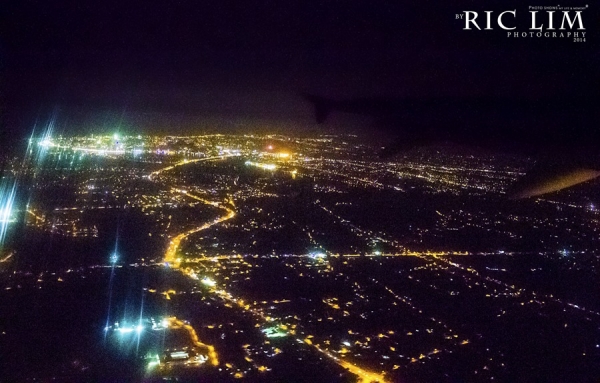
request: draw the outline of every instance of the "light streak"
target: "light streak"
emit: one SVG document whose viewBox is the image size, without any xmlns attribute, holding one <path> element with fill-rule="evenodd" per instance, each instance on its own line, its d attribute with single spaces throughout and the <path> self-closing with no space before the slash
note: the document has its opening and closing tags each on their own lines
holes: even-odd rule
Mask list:
<svg viewBox="0 0 600 383">
<path fill-rule="evenodd" d="M 16 180 L 12 180 L 12 186 L 10 182 L 6 182 L 0 186 L 0 248 L 3 244 L 8 230 L 8 224 L 17 221 L 13 216 L 13 206 L 16 194 Z"/>
<path fill-rule="evenodd" d="M 249 166 L 259 167 L 259 168 L 267 170 L 276 170 L 277 168 L 278 167 L 274 164 L 256 163 L 257 162 L 247 161 L 244 163 Z"/>
<path fill-rule="evenodd" d="M 0 263 L 4 263 L 8 261 L 11 257 L 12 258 L 14 253 L 12 252 L 7 255 L 7 256 L 2 259 L 0 259 Z"/>
</svg>

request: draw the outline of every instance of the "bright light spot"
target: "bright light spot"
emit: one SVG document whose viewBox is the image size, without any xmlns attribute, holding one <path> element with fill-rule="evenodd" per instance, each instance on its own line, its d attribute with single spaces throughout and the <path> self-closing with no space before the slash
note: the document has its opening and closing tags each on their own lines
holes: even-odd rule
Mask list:
<svg viewBox="0 0 600 383">
<path fill-rule="evenodd" d="M 258 163 L 250 161 L 246 161 L 245 164 L 249 166 L 253 166 L 261 168 L 267 170 L 274 170 L 278 167 L 274 164 L 270 164 Z"/>
<path fill-rule="evenodd" d="M 266 328 L 260 331 L 264 333 L 267 338 L 274 338 L 283 337 L 287 336 L 287 333 L 283 331 L 277 326 L 273 326 L 273 327 Z"/>
<path fill-rule="evenodd" d="M 45 148 L 46 148 L 50 147 L 54 145 L 49 138 L 47 138 L 43 140 L 38 144 L 41 146 Z"/>
<path fill-rule="evenodd" d="M 113 136 L 113 137 L 115 141 L 119 140 L 119 136 L 116 132 Z"/>
<path fill-rule="evenodd" d="M 139 334 L 140 333 L 144 330 L 144 326 L 140 325 L 139 324 L 136 328 L 136 332 Z"/>
<path fill-rule="evenodd" d="M 213 280 L 207 277 L 203 278 L 200 282 L 207 286 L 212 287 L 216 286 L 216 282 Z"/>
<path fill-rule="evenodd" d="M 170 353 L 171 358 L 176 359 L 185 359 L 189 358 L 189 354 L 187 352 L 183 351 L 178 351 Z"/>
<path fill-rule="evenodd" d="M 113 265 L 114 264 L 118 261 L 118 255 L 115 253 L 113 253 L 110 257 L 110 261 Z"/>
</svg>

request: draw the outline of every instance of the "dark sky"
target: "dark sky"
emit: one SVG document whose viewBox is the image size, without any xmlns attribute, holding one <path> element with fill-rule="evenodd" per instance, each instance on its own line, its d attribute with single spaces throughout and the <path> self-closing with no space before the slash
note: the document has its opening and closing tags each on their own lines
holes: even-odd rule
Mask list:
<svg viewBox="0 0 600 383">
<path fill-rule="evenodd" d="M 17 136 L 30 131 L 36 121 L 44 122 L 54 113 L 57 117 L 59 129 L 70 132 L 109 129 L 118 124 L 136 131 L 181 131 L 222 124 L 254 127 L 299 126 L 314 124 L 311 110 L 297 94 L 307 92 L 338 98 L 359 96 L 434 97 L 492 96 L 528 99 L 557 94 L 577 94 L 598 84 L 598 10 L 591 7 L 583 13 L 588 35 L 586 43 L 575 43 L 570 39 L 507 38 L 504 31 L 464 31 L 455 14 L 465 10 L 475 11 L 516 9 L 524 31 L 528 20 L 527 5 L 505 2 L 447 2 L 361 1 L 123 1 L 23 1 L 2 5 L 0 25 L 0 42 L 2 93 L 2 137 Z"/>
</svg>

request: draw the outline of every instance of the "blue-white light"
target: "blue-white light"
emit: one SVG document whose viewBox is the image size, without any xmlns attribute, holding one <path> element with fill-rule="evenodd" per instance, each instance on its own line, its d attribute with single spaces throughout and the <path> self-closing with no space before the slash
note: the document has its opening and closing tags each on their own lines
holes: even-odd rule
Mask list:
<svg viewBox="0 0 600 383">
<path fill-rule="evenodd" d="M 6 182 L 0 185 L 0 247 L 4 241 L 8 228 L 9 223 L 15 222 L 17 220 L 13 215 L 14 202 L 16 194 L 16 181 L 13 180 L 12 182 Z"/>
</svg>

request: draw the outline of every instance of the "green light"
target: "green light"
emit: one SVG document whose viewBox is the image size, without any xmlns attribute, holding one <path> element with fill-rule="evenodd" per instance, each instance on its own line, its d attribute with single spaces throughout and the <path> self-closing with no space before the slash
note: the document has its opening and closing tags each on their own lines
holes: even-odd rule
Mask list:
<svg viewBox="0 0 600 383">
<path fill-rule="evenodd" d="M 149 369 L 153 368 L 161 364 L 160 361 L 158 354 L 155 354 L 154 356 L 149 359 L 153 359 L 148 363 L 147 368 Z"/>
<path fill-rule="evenodd" d="M 283 337 L 287 336 L 287 333 L 280 330 L 279 327 L 275 326 L 263 329 L 262 331 L 268 339 L 269 338 L 276 338 Z"/>
</svg>

